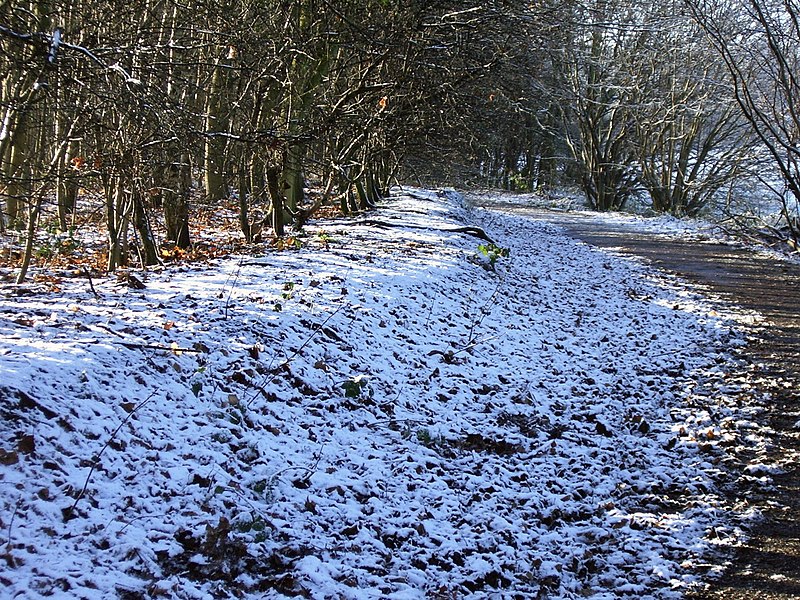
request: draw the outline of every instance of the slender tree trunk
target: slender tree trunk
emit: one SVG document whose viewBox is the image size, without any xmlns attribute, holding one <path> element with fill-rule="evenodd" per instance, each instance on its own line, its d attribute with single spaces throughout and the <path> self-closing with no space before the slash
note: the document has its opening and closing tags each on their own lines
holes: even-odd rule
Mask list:
<svg viewBox="0 0 800 600">
<path fill-rule="evenodd" d="M 285 232 L 284 223 L 284 197 L 280 185 L 280 171 L 279 167 L 273 166 L 266 169 L 266 179 L 272 205 L 271 208 L 272 226 L 276 237 L 283 237 Z"/>
<path fill-rule="evenodd" d="M 41 210 L 43 193 L 38 193 L 35 202 L 31 199 L 28 212 L 27 235 L 26 243 L 23 256 L 23 260 L 16 281 L 17 285 L 21 284 L 26 277 L 30 264 L 32 258 L 34 241 L 36 230 L 36 226 Z"/>
<path fill-rule="evenodd" d="M 19 121 L 14 140 L 10 150 L 10 158 L 6 175 L 8 183 L 6 187 L 6 208 L 9 222 L 12 226 L 19 225 L 20 216 L 21 198 L 30 198 L 31 170 L 31 161 L 29 155 L 29 147 L 30 137 L 24 125 L 24 120 Z"/>
<path fill-rule="evenodd" d="M 208 201 L 217 202 L 226 197 L 226 189 L 224 173 L 225 153 L 226 144 L 223 137 L 216 135 L 225 131 L 221 107 L 222 82 L 223 76 L 221 67 L 218 59 L 213 71 L 210 87 L 206 95 L 206 134 L 204 164 L 204 174 L 206 194 Z"/>
<path fill-rule="evenodd" d="M 188 197 L 190 185 L 188 155 L 183 155 L 179 163 L 173 163 L 167 166 L 164 178 L 163 209 L 167 233 L 167 239 L 174 241 L 178 247 L 184 249 L 190 246 L 190 239 L 188 209 Z"/>
<path fill-rule="evenodd" d="M 73 143 L 68 143 L 67 150 L 59 162 L 56 184 L 56 193 L 57 209 L 60 228 L 63 232 L 68 230 L 67 215 L 74 212 L 77 199 L 78 187 L 74 181 L 67 175 L 69 160 L 73 147 Z"/>
<path fill-rule="evenodd" d="M 159 264 L 158 249 L 155 241 L 147 214 L 143 198 L 141 193 L 135 193 L 132 199 L 133 207 L 134 226 L 138 232 L 143 251 L 142 260 L 143 266 L 151 266 Z"/>
<path fill-rule="evenodd" d="M 361 180 L 357 180 L 355 184 L 358 198 L 358 209 L 361 211 L 365 211 L 370 208 L 368 195 L 367 194 L 363 183 Z"/>
<path fill-rule="evenodd" d="M 253 233 L 249 213 L 249 200 L 250 196 L 249 179 L 250 169 L 243 155 L 240 160 L 240 166 L 238 174 L 238 193 L 239 219 L 240 227 L 247 243 L 253 242 Z"/>
<path fill-rule="evenodd" d="M 106 216 L 108 240 L 108 256 L 107 269 L 110 273 L 123 264 L 120 226 L 124 192 L 121 177 L 112 175 L 107 177 L 105 186 L 106 202 Z"/>
<path fill-rule="evenodd" d="M 286 200 L 285 208 L 291 215 L 297 215 L 298 207 L 302 205 L 304 198 L 304 179 L 302 171 L 302 165 L 304 156 L 306 151 L 304 146 L 297 144 L 293 144 L 287 149 L 283 173 L 284 186 L 286 190 L 285 196 Z"/>
</svg>

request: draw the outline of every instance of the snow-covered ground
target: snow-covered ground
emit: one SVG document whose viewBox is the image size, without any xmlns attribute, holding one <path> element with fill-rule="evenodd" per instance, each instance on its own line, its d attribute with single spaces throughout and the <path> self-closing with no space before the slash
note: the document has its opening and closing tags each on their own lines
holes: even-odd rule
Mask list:
<svg viewBox="0 0 800 600">
<path fill-rule="evenodd" d="M 534 193 L 518 193 L 482 191 L 469 193 L 468 199 L 471 204 L 511 208 L 540 209 L 555 213 L 568 213 L 586 220 L 601 223 L 603 227 L 610 227 L 635 233 L 644 232 L 668 238 L 677 238 L 695 243 L 722 244 L 746 247 L 752 251 L 770 259 L 800 263 L 800 252 L 783 242 L 764 236 L 759 237 L 759 228 L 768 223 L 773 227 L 780 227 L 782 220 L 773 201 L 769 215 L 745 211 L 742 206 L 739 220 L 749 222 L 751 230 L 743 229 L 740 224 L 732 223 L 728 215 L 719 212 L 706 214 L 696 218 L 679 218 L 666 214 L 653 214 L 649 207 L 641 206 L 622 212 L 601 212 L 589 210 L 578 193 L 561 192 L 548 194 Z M 767 213 L 766 204 L 760 207 Z"/>
<path fill-rule="evenodd" d="M 746 372 L 729 354 L 742 344 L 737 312 L 708 301 L 680 282 L 569 239 L 551 225 L 497 212 L 465 210 L 458 195 L 416 191 L 352 221 L 318 221 L 285 250 L 135 274 L 143 290 L 116 279 L 67 281 L 55 293 L 7 287 L 0 297 L 0 537 L 0 596 L 11 598 L 621 598 L 675 598 L 712 571 L 714 546 L 738 543 L 741 514 L 725 504 L 715 486 L 731 463 L 730 449 L 760 444 Z M 758 464 L 737 474 L 767 483 L 771 467 Z M 474 236 L 481 226 L 498 246 Z"/>
</svg>

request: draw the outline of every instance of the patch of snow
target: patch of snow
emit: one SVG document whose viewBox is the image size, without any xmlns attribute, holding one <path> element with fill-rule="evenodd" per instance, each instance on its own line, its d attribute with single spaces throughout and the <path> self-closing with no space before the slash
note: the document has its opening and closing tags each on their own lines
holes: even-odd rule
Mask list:
<svg viewBox="0 0 800 600">
<path fill-rule="evenodd" d="M 13 287 L 0 297 L 0 529 L 7 535 L 0 577 L 9 597 L 113 598 L 126 593 L 174 597 L 506 598 L 677 598 L 703 574 L 702 561 L 717 545 L 738 543 L 738 515 L 716 491 L 731 446 L 761 444 L 753 412 L 739 397 L 749 389 L 729 351 L 742 341 L 734 315 L 681 283 L 642 266 L 573 241 L 552 226 L 529 218 L 469 211 L 455 191 L 403 190 L 373 214 L 384 227 L 358 219 L 315 222 L 306 229 L 302 248 L 141 274 L 147 287 L 136 291 L 110 279 L 96 282 L 97 298 L 81 280 L 66 282 L 58 294 L 15 295 Z M 493 264 L 480 260 L 479 240 L 462 228 L 479 226 L 510 255 Z"/>
</svg>

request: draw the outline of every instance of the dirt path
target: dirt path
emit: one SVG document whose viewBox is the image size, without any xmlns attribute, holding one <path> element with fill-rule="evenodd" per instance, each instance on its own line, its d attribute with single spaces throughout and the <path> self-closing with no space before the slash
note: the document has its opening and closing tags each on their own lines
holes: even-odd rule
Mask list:
<svg viewBox="0 0 800 600">
<path fill-rule="evenodd" d="M 746 309 L 757 311 L 767 319 L 768 325 L 753 332 L 753 340 L 747 350 L 757 364 L 763 365 L 764 392 L 772 395 L 773 404 L 765 417 L 774 431 L 772 452 L 778 457 L 800 447 L 800 398 L 798 394 L 800 379 L 800 266 L 783 263 L 759 256 L 748 250 L 727 245 L 676 240 L 664 235 L 643 233 L 622 224 L 610 224 L 586 215 L 504 206 L 504 210 L 529 215 L 564 227 L 571 236 L 592 245 L 643 258 L 660 268 L 699 284 Z M 694 594 L 693 598 L 706 598 L 736 600 L 800 598 L 800 466 L 796 462 L 788 472 L 774 477 L 775 485 L 772 489 L 735 489 L 731 491 L 732 501 L 745 501 L 763 511 L 765 518 L 750 531 L 751 540 L 731 557 L 732 565 L 721 579 L 713 582 L 710 591 Z"/>
</svg>

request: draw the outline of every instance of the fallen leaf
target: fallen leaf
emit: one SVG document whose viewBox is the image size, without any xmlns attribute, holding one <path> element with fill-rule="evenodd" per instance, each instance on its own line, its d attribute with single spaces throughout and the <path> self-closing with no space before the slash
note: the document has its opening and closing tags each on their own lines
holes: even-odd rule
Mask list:
<svg viewBox="0 0 800 600">
<path fill-rule="evenodd" d="M 20 453 L 25 454 L 33 454 L 35 451 L 35 440 L 32 434 L 21 435 L 17 442 L 17 448 Z"/>
<path fill-rule="evenodd" d="M 607 437 L 612 437 L 612 432 L 606 425 L 599 421 L 597 421 L 595 426 L 597 433 Z"/>
<path fill-rule="evenodd" d="M 19 459 L 18 454 L 14 451 L 7 451 L 1 448 L 0 449 L 0 464 L 5 465 L 12 465 L 18 463 Z"/>
</svg>

